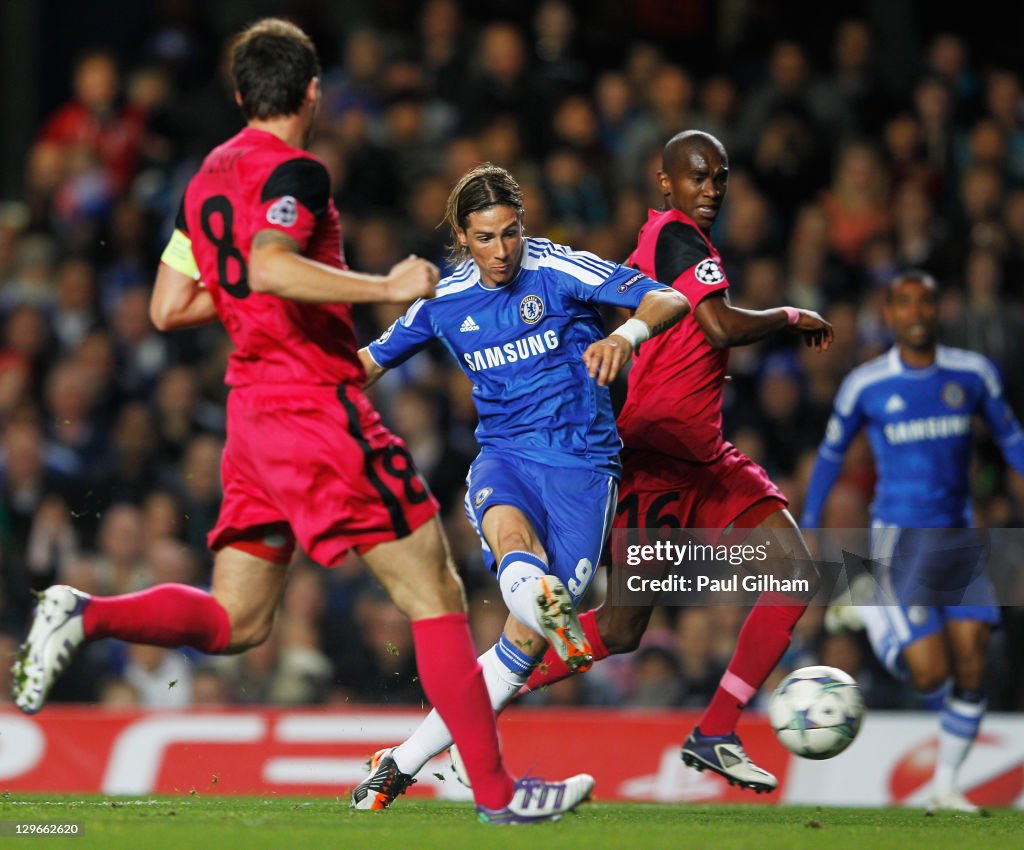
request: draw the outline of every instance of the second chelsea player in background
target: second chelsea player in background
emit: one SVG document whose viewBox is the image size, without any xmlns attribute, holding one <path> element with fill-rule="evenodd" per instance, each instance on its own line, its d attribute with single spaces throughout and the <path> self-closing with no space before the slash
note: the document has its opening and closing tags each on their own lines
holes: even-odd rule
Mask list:
<svg viewBox="0 0 1024 850">
<path fill-rule="evenodd" d="M 524 236 L 524 207 L 519 187 L 507 170 L 484 164 L 468 172 L 451 191 L 446 212 L 457 268 L 439 284 L 435 299 L 417 301 L 380 339 L 360 351 L 369 383 L 439 338 L 471 379 L 479 420 L 476 436 L 481 449 L 467 477 L 466 512 L 481 537 L 486 562 L 496 573 L 510 615 L 499 642 L 480 658 L 493 705 L 499 710 L 514 698 L 550 644 L 570 669 L 586 669 L 592 662 L 591 648 L 578 622 L 575 605 L 589 587 L 613 519 L 620 473 L 620 442 L 608 387 L 639 343 L 677 323 L 690 308 L 684 295 L 632 269 L 538 238 Z M 374 754 L 369 777 L 352 793 L 356 808 L 384 808 L 405 789 L 428 760 L 451 745 L 451 735 L 433 711 L 406 743 Z M 635 315 L 606 337 L 599 305 L 636 310 Z"/>
<path fill-rule="evenodd" d="M 999 612 L 972 527 L 969 474 L 973 441 L 972 418 L 981 415 L 1011 466 L 1024 474 L 1024 433 L 1004 397 L 995 366 L 980 354 L 936 344 L 937 286 L 926 272 L 912 270 L 896 275 L 887 288 L 885 317 L 896 343 L 890 351 L 854 370 L 841 385 L 811 479 L 801 526 L 811 528 L 819 526 L 827 497 L 841 470 L 845 453 L 857 432 L 866 427 L 877 468 L 877 483 L 872 507 L 871 557 L 875 591 L 874 605 L 858 607 L 855 612 L 866 628 L 875 653 L 893 674 L 907 681 L 930 704 L 941 709 L 939 746 L 929 805 L 932 809 L 978 810 L 957 787 L 957 774 L 977 735 L 985 707 L 983 688 L 985 652 L 991 628 L 999 622 Z"/>
</svg>

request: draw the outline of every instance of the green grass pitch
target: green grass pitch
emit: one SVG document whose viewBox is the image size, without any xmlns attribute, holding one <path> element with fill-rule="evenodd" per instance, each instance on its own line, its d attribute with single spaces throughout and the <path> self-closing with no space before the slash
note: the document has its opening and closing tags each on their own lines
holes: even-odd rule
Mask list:
<svg viewBox="0 0 1024 850">
<path fill-rule="evenodd" d="M 347 799 L 269 798 L 202 796 L 127 798 L 46 797 L 5 793 L 0 801 L 1 847 L 52 847 L 148 850 L 208 848 L 215 850 L 306 850 L 310 848 L 365 848 L 387 850 L 502 850 L 508 848 L 587 850 L 742 850 L 801 850 L 872 850 L 891 847 L 897 850 L 1024 848 L 1024 810 L 992 810 L 987 817 L 942 813 L 929 817 L 920 809 L 845 809 L 760 806 L 615 804 L 589 803 L 559 823 L 499 828 L 477 823 L 470 805 L 400 800 L 390 812 L 353 812 L 347 808 Z M 14 823 L 79 823 L 83 834 L 68 837 L 12 836 Z"/>
</svg>

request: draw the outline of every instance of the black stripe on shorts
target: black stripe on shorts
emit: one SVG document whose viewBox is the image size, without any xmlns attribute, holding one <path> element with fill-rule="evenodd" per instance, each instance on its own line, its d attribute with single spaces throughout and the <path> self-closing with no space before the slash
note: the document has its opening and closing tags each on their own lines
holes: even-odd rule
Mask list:
<svg viewBox="0 0 1024 850">
<path fill-rule="evenodd" d="M 371 462 L 373 451 L 361 429 L 358 409 L 345 394 L 344 386 L 339 386 L 337 393 L 338 399 L 346 412 L 348 420 L 348 431 L 358 445 L 364 456 L 364 464 L 367 477 L 380 496 L 389 514 L 393 526 L 399 539 L 412 533 L 400 501 L 381 478 Z"/>
</svg>

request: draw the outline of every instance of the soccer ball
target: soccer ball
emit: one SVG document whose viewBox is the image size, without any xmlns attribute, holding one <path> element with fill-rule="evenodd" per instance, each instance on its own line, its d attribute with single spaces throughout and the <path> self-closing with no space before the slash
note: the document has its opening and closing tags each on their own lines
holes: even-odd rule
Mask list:
<svg viewBox="0 0 1024 850">
<path fill-rule="evenodd" d="M 831 758 L 842 752 L 852 743 L 860 728 L 865 708 L 859 689 L 853 678 L 840 669 L 826 666 L 813 666 L 799 669 L 787 676 L 772 695 L 769 707 L 770 722 L 779 740 L 787 749 L 801 757 L 818 760 Z"/>
</svg>

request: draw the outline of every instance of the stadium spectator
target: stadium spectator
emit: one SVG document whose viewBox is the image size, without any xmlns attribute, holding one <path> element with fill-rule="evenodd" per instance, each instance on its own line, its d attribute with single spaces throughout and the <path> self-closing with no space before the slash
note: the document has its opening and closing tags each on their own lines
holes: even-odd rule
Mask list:
<svg viewBox="0 0 1024 850">
<path fill-rule="evenodd" d="M 121 80 L 116 58 L 108 49 L 86 51 L 76 62 L 72 78 L 73 98 L 49 117 L 39 136 L 39 143 L 58 145 L 66 155 L 79 151 L 93 155 L 101 167 L 104 181 L 114 195 L 124 194 L 138 168 L 139 148 L 144 129 L 144 118 L 135 108 L 122 103 Z"/>
<path fill-rule="evenodd" d="M 971 123 L 976 117 L 978 110 L 978 96 L 983 84 L 971 62 L 970 50 L 961 35 L 950 31 L 943 31 L 935 34 L 926 45 L 925 70 L 929 72 L 947 88 L 951 96 L 955 122 L 961 126 Z"/>
<path fill-rule="evenodd" d="M 431 92 L 436 96 L 455 101 L 467 71 L 467 57 L 470 53 L 467 34 L 460 5 L 456 0 L 427 0 L 420 8 L 418 20 L 417 45 L 416 51 L 428 79 Z"/>
<path fill-rule="evenodd" d="M 772 44 L 766 74 L 748 93 L 740 110 L 737 137 L 739 148 L 737 155 L 744 158 L 751 156 L 756 149 L 760 136 L 774 119 L 784 116 L 806 123 L 813 138 L 813 144 L 829 150 L 846 137 L 850 123 L 846 103 L 835 95 L 829 86 L 815 74 L 804 45 L 792 39 L 782 39 Z"/>
<path fill-rule="evenodd" d="M 620 150 L 625 133 L 635 117 L 637 106 L 626 75 L 620 71 L 606 71 L 597 78 L 594 85 L 593 92 L 599 134 L 602 146 L 610 155 L 616 156 Z"/>
<path fill-rule="evenodd" d="M 852 135 L 876 135 L 891 109 L 892 93 L 883 78 L 877 61 L 875 37 L 868 20 L 852 17 L 841 21 L 835 28 L 832 45 L 831 69 L 824 81 L 831 91 L 843 104 L 850 121 L 848 133 Z"/>
<path fill-rule="evenodd" d="M 933 204 L 938 204 L 942 199 L 945 176 L 926 158 L 921 125 L 917 116 L 912 111 L 901 111 L 888 117 L 882 131 L 883 153 L 888 171 L 891 194 L 896 195 L 906 182 L 916 184 L 927 196 Z"/>
<path fill-rule="evenodd" d="M 547 110 L 568 96 L 580 92 L 586 86 L 589 76 L 588 68 L 580 59 L 578 45 L 580 22 L 572 5 L 564 0 L 543 0 L 537 7 L 532 18 L 532 59 L 531 64 L 538 88 L 544 94 Z"/>
<path fill-rule="evenodd" d="M 483 27 L 477 41 L 476 55 L 462 86 L 462 96 L 459 104 L 465 130 L 471 133 L 478 131 L 497 115 L 507 114 L 513 116 L 517 123 L 526 148 L 532 155 L 536 154 L 539 141 L 540 122 L 534 121 L 533 110 L 540 95 L 531 76 L 527 63 L 527 50 L 521 30 L 507 22 L 492 22 Z"/>
<path fill-rule="evenodd" d="M 120 503 L 112 506 L 104 512 L 96 540 L 97 556 L 93 563 L 101 589 L 101 595 L 127 594 L 149 586 L 153 581 L 145 555 L 145 542 L 143 538 L 142 514 L 138 507 L 127 503 Z"/>
<path fill-rule="evenodd" d="M 1013 188 L 1018 188 L 1024 185 L 1024 117 L 1021 113 L 1024 97 L 1020 77 L 1010 69 L 996 68 L 986 74 L 984 97 L 986 112 L 992 119 L 1003 135 L 1006 148 L 1008 176 L 1012 179 Z"/>
<path fill-rule="evenodd" d="M 41 396 L 47 373 L 53 361 L 52 331 L 43 312 L 34 306 L 26 304 L 14 306 L 8 314 L 3 327 L 3 345 L 6 352 L 17 357 L 29 369 L 30 393 L 37 398 Z"/>
<path fill-rule="evenodd" d="M 76 350 L 89 332 L 99 328 L 101 318 L 98 309 L 94 266 L 84 257 L 72 257 L 61 263 L 56 270 L 55 299 L 49 320 L 61 353 L 68 354 Z"/>
<path fill-rule="evenodd" d="M 649 173 L 642 167 L 647 157 L 658 151 L 664 138 L 679 128 L 691 126 L 695 117 L 694 110 L 696 87 L 692 76 L 681 66 L 661 62 L 652 71 L 644 86 L 636 90 L 642 93 L 643 100 L 639 105 L 639 109 L 624 132 L 621 146 L 615 165 L 617 179 L 622 189 L 646 189 Z"/>
<path fill-rule="evenodd" d="M 115 419 L 110 425 L 111 437 L 107 452 L 90 478 L 88 504 L 99 515 L 115 503 L 124 502 L 141 505 L 156 483 L 167 478 L 168 472 L 160 467 L 158 452 L 158 437 L 153 409 L 142 402 L 130 402 L 119 408 Z"/>
<path fill-rule="evenodd" d="M 944 181 L 943 212 L 947 212 L 946 206 L 950 200 L 950 187 L 955 185 L 954 151 L 955 135 L 955 124 L 953 98 L 947 85 L 939 78 L 933 75 L 920 77 L 912 88 L 912 102 L 914 113 L 919 122 L 926 161 L 937 174 L 942 176 Z"/>
<path fill-rule="evenodd" d="M 833 179 L 821 196 L 821 203 L 829 222 L 828 240 L 830 246 L 847 266 L 855 267 L 863 262 L 865 246 L 872 237 L 886 232 L 890 226 L 888 179 L 876 149 L 871 144 L 851 143 L 840 151 Z"/>
</svg>

